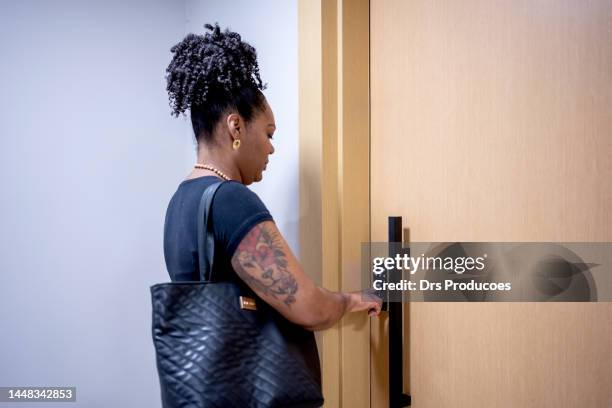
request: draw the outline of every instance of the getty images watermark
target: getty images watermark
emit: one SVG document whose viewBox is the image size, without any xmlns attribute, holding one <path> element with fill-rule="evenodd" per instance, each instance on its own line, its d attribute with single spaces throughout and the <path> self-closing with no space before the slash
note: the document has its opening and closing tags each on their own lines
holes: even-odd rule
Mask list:
<svg viewBox="0 0 612 408">
<path fill-rule="evenodd" d="M 432 301 L 436 302 L 465 301 L 577 302 L 612 301 L 612 243 L 553 243 L 549 242 L 527 243 L 499 243 L 477 242 L 431 243 L 420 242 L 407 244 L 393 243 L 362 243 L 362 288 L 374 291 L 385 300 L 390 302 L 411 301 Z"/>
</svg>

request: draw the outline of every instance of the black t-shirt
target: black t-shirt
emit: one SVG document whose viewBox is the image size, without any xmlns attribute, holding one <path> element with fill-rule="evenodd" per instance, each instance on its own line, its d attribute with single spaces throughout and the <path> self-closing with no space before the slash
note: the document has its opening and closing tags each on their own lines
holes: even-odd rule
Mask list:
<svg viewBox="0 0 612 408">
<path fill-rule="evenodd" d="M 214 280 L 240 280 L 231 266 L 231 258 L 242 239 L 255 225 L 265 220 L 272 220 L 272 216 L 257 195 L 241 183 L 233 180 L 222 184 L 215 194 L 210 215 L 213 223 L 215 240 L 215 252 L 213 270 Z M 164 232 L 164 253 L 167 269 L 172 281 L 200 281 L 197 245 L 197 214 L 201 197 L 205 189 L 212 184 L 221 180 L 215 176 L 206 176 L 183 181 L 171 199 L 166 214 Z"/>
</svg>

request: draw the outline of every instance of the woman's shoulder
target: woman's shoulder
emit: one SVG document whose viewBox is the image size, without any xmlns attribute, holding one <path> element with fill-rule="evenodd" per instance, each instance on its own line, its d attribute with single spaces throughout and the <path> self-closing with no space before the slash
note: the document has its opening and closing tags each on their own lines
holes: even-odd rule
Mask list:
<svg viewBox="0 0 612 408">
<path fill-rule="evenodd" d="M 250 189 L 240 182 L 235 180 L 229 180 L 227 181 L 222 181 L 219 190 L 220 192 L 240 194 L 256 194 L 250 190 Z"/>
<path fill-rule="evenodd" d="M 179 201 L 196 203 L 207 188 L 217 183 L 220 183 L 213 199 L 213 211 L 217 214 L 226 214 L 230 216 L 238 210 L 242 213 L 261 212 L 268 211 L 265 205 L 256 193 L 243 184 L 235 180 L 223 181 L 213 175 L 203 177 L 185 180 L 180 184 L 177 192 L 171 201 L 178 198 Z"/>
<path fill-rule="evenodd" d="M 236 248 L 249 230 L 262 221 L 273 220 L 272 216 L 257 194 L 241 183 L 234 181 L 229 181 L 222 184 L 215 195 L 213 202 L 212 214 L 216 235 L 224 247 L 226 253 L 231 258 Z"/>
<path fill-rule="evenodd" d="M 233 180 L 222 182 L 215 196 L 215 202 L 230 203 L 234 205 L 244 206 L 249 205 L 254 205 L 258 207 L 262 207 L 267 210 L 261 199 L 260 199 L 256 193 L 240 182 Z"/>
</svg>

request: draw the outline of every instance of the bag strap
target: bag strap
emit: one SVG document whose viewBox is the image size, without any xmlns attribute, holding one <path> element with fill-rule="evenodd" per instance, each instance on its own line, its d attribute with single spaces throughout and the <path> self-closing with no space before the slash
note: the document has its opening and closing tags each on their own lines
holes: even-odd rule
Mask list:
<svg viewBox="0 0 612 408">
<path fill-rule="evenodd" d="M 210 216 L 211 209 L 214 196 L 223 181 L 214 183 L 205 189 L 201 197 L 198 210 L 197 225 L 198 254 L 199 260 L 199 264 L 200 280 L 204 282 L 212 282 L 212 275 L 214 259 L 214 253 L 215 245 L 213 223 Z"/>
</svg>

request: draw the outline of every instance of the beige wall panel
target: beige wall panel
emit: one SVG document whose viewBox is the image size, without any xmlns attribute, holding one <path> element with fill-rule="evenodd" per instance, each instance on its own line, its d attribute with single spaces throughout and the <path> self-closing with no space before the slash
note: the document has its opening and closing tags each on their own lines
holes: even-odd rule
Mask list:
<svg viewBox="0 0 612 408">
<path fill-rule="evenodd" d="M 413 241 L 612 241 L 612 111 L 612 2 L 608 1 L 417 1 L 381 0 L 371 3 L 371 194 L 372 240 L 386 241 L 387 215 L 401 215 Z M 612 405 L 612 350 L 612 304 L 416 304 L 410 307 L 410 387 L 415 407 L 608 407 Z"/>
<path fill-rule="evenodd" d="M 337 103 L 336 76 L 336 32 L 335 7 L 319 1 L 302 0 L 298 1 L 299 40 L 300 172 L 300 261 L 305 270 L 317 283 L 331 290 L 340 290 L 339 262 L 338 205 L 337 164 L 337 116 L 335 107 Z M 326 407 L 340 407 L 341 393 L 340 373 L 341 369 L 340 326 L 336 326 L 316 335 L 321 358 L 322 384 Z"/>
<path fill-rule="evenodd" d="M 361 256 L 361 243 L 369 241 L 369 103 L 368 99 L 369 87 L 369 51 L 368 47 L 369 29 L 369 0 L 338 1 L 338 37 L 339 73 L 338 79 L 340 99 L 338 104 L 339 166 L 339 187 L 341 223 L 341 251 L 342 291 L 353 291 L 361 289 L 362 279 L 360 270 Z M 346 315 L 342 321 L 342 407 L 365 408 L 370 407 L 370 318 L 364 313 Z"/>
<path fill-rule="evenodd" d="M 369 4 L 367 0 L 337 1 L 320 1 L 300 0 L 299 5 L 300 60 L 300 174 L 301 216 L 300 223 L 302 248 L 301 261 L 306 268 L 321 271 L 312 273 L 326 289 L 347 291 L 358 290 L 361 285 L 360 269 L 361 243 L 369 240 L 369 143 L 368 66 Z M 327 407 L 369 407 L 370 364 L 369 319 L 365 316 L 348 315 L 338 325 L 317 335 L 322 357 L 323 390 Z"/>
</svg>

